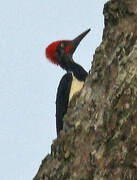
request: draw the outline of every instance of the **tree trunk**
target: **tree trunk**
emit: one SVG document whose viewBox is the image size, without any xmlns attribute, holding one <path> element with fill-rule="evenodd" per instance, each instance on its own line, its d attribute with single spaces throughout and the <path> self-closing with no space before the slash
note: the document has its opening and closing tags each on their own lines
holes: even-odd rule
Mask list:
<svg viewBox="0 0 137 180">
<path fill-rule="evenodd" d="M 104 8 L 105 24 L 105 28 L 103 34 L 103 40 L 100 46 L 96 50 L 93 61 L 90 74 L 86 80 L 84 87 L 79 94 L 75 95 L 69 105 L 68 111 L 64 118 L 64 127 L 59 136 L 54 142 L 52 146 L 51 154 L 44 159 L 34 180 L 114 180 L 133 180 L 137 179 L 137 0 L 111 0 L 105 4 Z"/>
</svg>

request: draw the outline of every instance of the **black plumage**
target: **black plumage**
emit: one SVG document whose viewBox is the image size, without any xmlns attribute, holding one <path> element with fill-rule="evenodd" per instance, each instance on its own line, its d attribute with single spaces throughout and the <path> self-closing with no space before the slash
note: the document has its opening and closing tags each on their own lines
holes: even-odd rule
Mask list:
<svg viewBox="0 0 137 180">
<path fill-rule="evenodd" d="M 62 78 L 59 84 L 57 92 L 56 101 L 56 127 L 57 133 L 58 135 L 61 129 L 62 131 L 63 127 L 63 118 L 67 111 L 68 104 L 69 100 L 69 96 L 72 80 L 72 73 L 66 73 Z"/>
</svg>

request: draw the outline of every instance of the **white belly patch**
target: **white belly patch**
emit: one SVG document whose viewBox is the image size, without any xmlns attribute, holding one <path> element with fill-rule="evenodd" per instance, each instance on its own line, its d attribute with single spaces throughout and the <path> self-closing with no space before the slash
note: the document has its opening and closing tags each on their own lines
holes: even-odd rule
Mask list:
<svg viewBox="0 0 137 180">
<path fill-rule="evenodd" d="M 69 103 L 71 99 L 75 93 L 80 91 L 82 88 L 84 84 L 84 82 L 82 81 L 77 80 L 74 76 L 73 74 L 73 80 L 71 86 L 69 98 Z"/>
</svg>

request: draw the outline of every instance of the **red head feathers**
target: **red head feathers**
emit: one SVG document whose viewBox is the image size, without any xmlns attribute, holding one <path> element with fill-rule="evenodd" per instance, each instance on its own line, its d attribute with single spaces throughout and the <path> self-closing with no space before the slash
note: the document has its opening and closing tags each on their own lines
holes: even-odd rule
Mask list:
<svg viewBox="0 0 137 180">
<path fill-rule="evenodd" d="M 59 65 L 59 64 L 56 59 L 55 54 L 56 50 L 58 46 L 61 42 L 66 42 L 69 44 L 65 47 L 64 51 L 66 54 L 69 53 L 70 49 L 71 51 L 72 45 L 70 42 L 72 42 L 68 40 L 64 40 L 62 41 L 61 39 L 60 41 L 56 41 L 50 44 L 46 49 L 46 57 L 53 63 L 57 65 Z"/>
<path fill-rule="evenodd" d="M 53 63 L 58 65 L 58 63 L 55 56 L 55 52 L 57 47 L 61 41 L 58 41 L 54 42 L 47 47 L 46 50 L 46 57 Z"/>
</svg>

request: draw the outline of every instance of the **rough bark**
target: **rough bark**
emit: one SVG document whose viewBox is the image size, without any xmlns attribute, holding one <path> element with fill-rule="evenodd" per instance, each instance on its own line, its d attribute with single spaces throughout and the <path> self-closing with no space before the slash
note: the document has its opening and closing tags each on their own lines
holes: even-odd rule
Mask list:
<svg viewBox="0 0 137 180">
<path fill-rule="evenodd" d="M 51 154 L 46 156 L 42 163 L 38 172 L 34 180 L 105 180 L 133 180 L 137 179 L 137 0 L 111 0 L 105 4 L 104 8 L 105 24 L 105 28 L 103 34 L 103 40 L 100 46 L 96 50 L 91 68 L 91 72 L 86 81 L 84 87 L 81 92 L 74 97 L 69 106 L 68 112 L 64 118 L 64 129 L 59 136 L 54 142 L 51 149 Z"/>
</svg>

